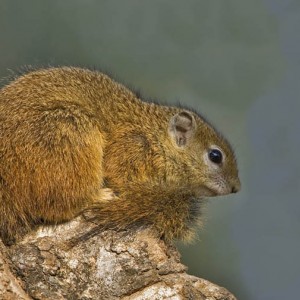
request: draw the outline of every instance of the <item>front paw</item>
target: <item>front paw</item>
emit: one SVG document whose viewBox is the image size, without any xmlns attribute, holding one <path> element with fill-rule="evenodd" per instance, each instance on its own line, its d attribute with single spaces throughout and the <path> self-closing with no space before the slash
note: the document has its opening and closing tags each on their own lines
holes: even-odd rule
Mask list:
<svg viewBox="0 0 300 300">
<path fill-rule="evenodd" d="M 106 202 L 114 200 L 117 200 L 118 198 L 117 196 L 112 189 L 108 188 L 102 188 L 100 192 L 100 196 L 98 201 L 99 201 L 103 202 L 102 201 Z"/>
</svg>

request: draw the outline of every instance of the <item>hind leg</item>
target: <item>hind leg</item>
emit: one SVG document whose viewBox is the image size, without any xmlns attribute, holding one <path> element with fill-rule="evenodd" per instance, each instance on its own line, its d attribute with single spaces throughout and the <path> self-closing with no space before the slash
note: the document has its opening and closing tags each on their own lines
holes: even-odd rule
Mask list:
<svg viewBox="0 0 300 300">
<path fill-rule="evenodd" d="M 35 110 L 31 108 L 27 112 L 27 122 L 17 124 L 7 121 L 9 130 L 2 132 L 4 140 L 9 142 L 0 145 L 1 151 L 1 159 L 0 174 L 5 179 L 10 193 L 7 197 L 5 210 L 0 215 L 3 220 L 0 226 L 5 228 L 6 224 L 14 224 L 8 227 L 10 231 L 14 231 L 14 227 L 23 226 L 22 220 L 30 225 L 42 220 L 48 223 L 57 223 L 69 220 L 97 202 L 112 200 L 114 196 L 112 192 L 103 187 L 103 150 L 105 146 L 105 136 L 100 130 L 98 122 L 79 106 L 74 104 L 53 102 L 47 104 L 47 108 L 39 107 Z M 8 213 L 10 209 L 14 221 L 9 221 Z"/>
<path fill-rule="evenodd" d="M 102 152 L 104 142 L 100 132 L 97 128 L 93 128 L 86 134 L 73 132 L 69 135 L 70 145 L 56 149 L 54 153 L 47 153 L 53 157 L 49 160 L 43 162 L 47 165 L 42 168 L 36 167 L 36 174 L 35 179 L 37 188 L 36 193 L 38 199 L 39 207 L 37 210 L 42 218 L 47 221 L 55 223 L 72 219 L 76 214 L 99 201 L 107 201 L 113 199 L 114 195 L 112 191 L 103 187 L 103 172 L 102 168 L 103 150 Z M 49 171 L 44 172 L 45 169 Z"/>
</svg>

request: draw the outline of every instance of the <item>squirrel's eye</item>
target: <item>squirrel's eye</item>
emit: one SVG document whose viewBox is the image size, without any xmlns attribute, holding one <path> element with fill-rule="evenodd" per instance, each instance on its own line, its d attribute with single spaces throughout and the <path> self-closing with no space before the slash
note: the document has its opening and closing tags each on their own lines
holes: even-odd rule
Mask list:
<svg viewBox="0 0 300 300">
<path fill-rule="evenodd" d="M 222 153 L 220 150 L 216 149 L 211 149 L 209 152 L 209 158 L 212 162 L 216 164 L 220 164 L 221 163 L 223 158 Z"/>
</svg>

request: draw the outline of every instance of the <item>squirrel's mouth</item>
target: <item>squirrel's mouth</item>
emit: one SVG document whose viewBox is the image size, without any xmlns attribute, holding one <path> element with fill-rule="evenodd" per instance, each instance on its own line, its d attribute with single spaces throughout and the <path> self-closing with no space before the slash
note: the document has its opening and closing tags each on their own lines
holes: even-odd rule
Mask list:
<svg viewBox="0 0 300 300">
<path fill-rule="evenodd" d="M 210 187 L 206 186 L 200 186 L 202 187 L 198 188 L 196 192 L 197 196 L 197 197 L 201 198 L 206 197 L 212 197 L 220 195 L 215 191 L 215 190 Z"/>
<path fill-rule="evenodd" d="M 197 192 L 197 194 L 202 197 L 213 197 L 225 195 L 232 193 L 232 189 L 227 185 L 223 184 L 214 184 L 216 185 L 202 186 Z"/>
</svg>

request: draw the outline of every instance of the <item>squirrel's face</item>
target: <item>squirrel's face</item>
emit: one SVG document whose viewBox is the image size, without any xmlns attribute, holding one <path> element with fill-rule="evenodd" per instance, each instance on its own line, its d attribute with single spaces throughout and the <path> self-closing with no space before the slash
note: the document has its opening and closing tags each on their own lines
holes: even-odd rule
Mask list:
<svg viewBox="0 0 300 300">
<path fill-rule="evenodd" d="M 202 119 L 196 115 L 187 111 L 182 111 L 171 118 L 168 131 L 171 138 L 175 153 L 177 152 L 182 159 L 177 160 L 179 164 L 184 163 L 183 170 L 189 175 L 188 182 L 195 190 L 199 196 L 210 196 L 225 195 L 231 193 L 237 193 L 240 189 L 240 181 L 238 175 L 237 163 L 232 149 L 227 141 L 212 127 Z"/>
</svg>

